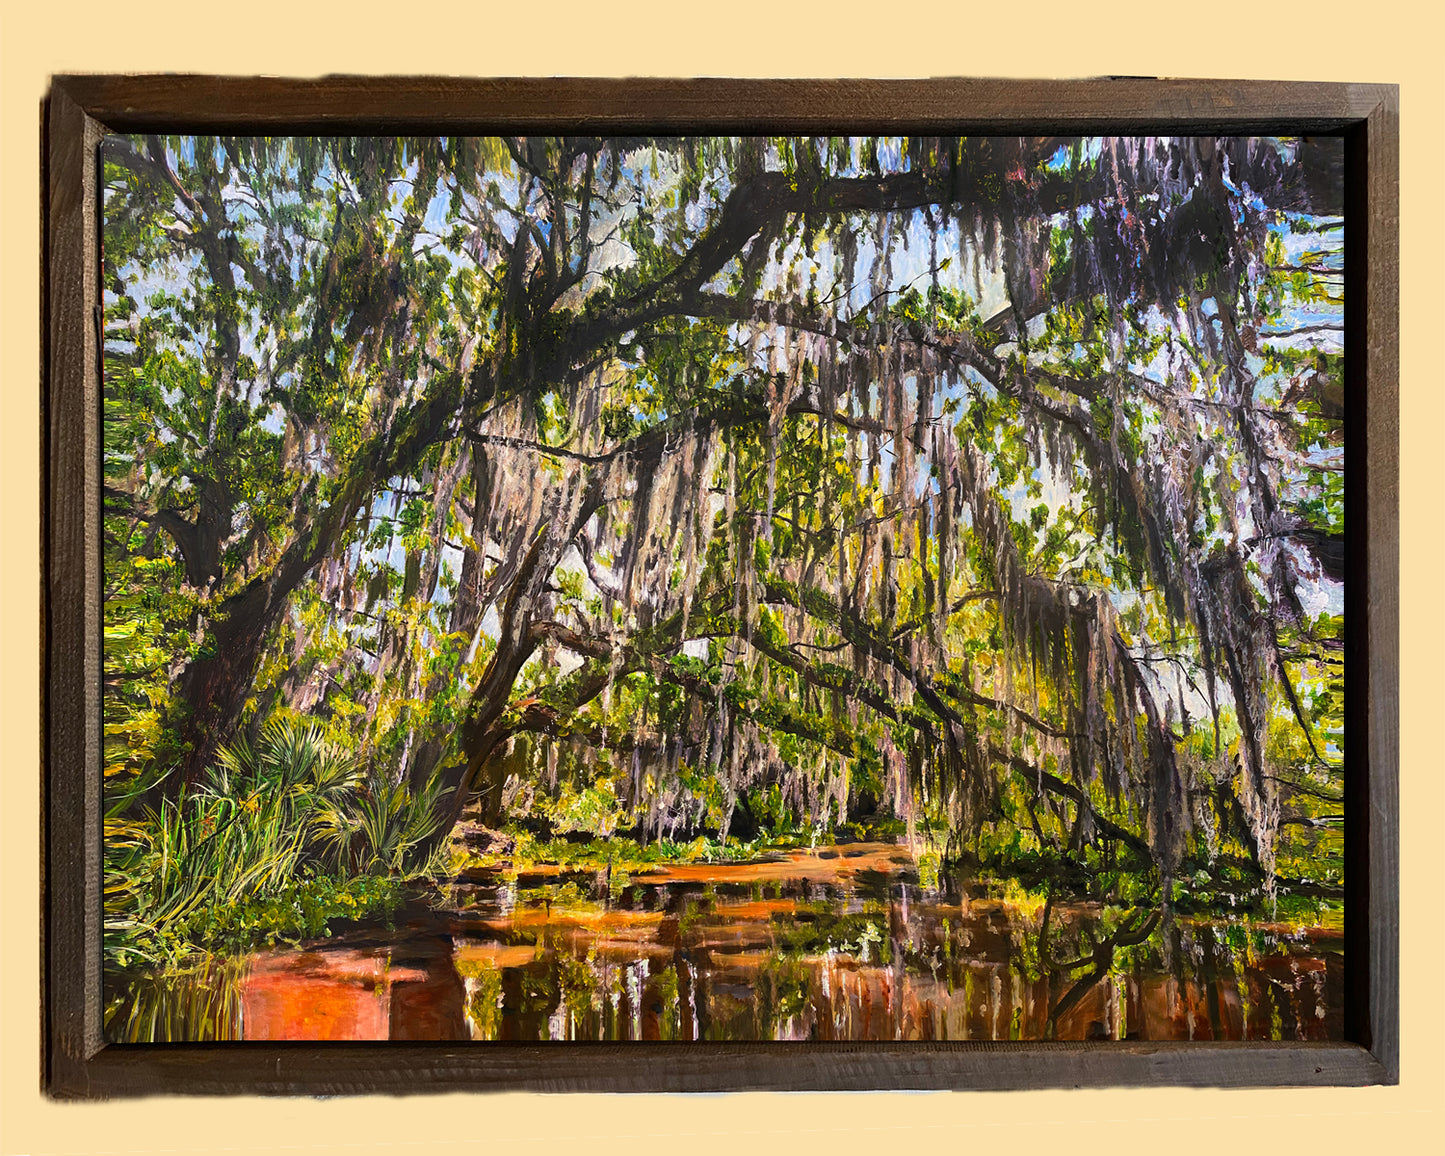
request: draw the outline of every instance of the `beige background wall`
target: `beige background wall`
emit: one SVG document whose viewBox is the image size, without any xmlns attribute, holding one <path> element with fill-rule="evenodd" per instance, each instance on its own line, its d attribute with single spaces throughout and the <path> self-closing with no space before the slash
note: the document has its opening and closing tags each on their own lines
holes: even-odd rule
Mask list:
<svg viewBox="0 0 1445 1156">
<path fill-rule="evenodd" d="M 936 0 L 875 4 L 727 0 L 720 4 L 554 1 L 536 4 L 375 3 L 311 5 L 302 0 L 167 4 L 158 0 L 49 2 L 34 15 L 11 3 L 0 20 L 0 164 L 0 350 L 5 411 L 0 421 L 0 882 L 4 951 L 0 953 L 0 1156 L 43 1153 L 258 1152 L 378 1153 L 685 1152 L 876 1150 L 1082 1153 L 1092 1151 L 1386 1153 L 1444 1150 L 1445 1026 L 1438 972 L 1445 949 L 1441 849 L 1445 786 L 1440 749 L 1442 506 L 1441 294 L 1445 173 L 1445 40 L 1440 17 L 1401 3 L 1084 3 Z M 338 71 L 379 73 L 820 76 L 998 75 L 1019 77 L 1142 74 L 1400 82 L 1403 102 L 1402 591 L 1403 1084 L 1393 1089 L 1214 1092 L 1170 1090 L 1000 1095 L 484 1098 L 259 1101 L 170 1099 L 105 1105 L 54 1105 L 38 1096 L 38 283 L 38 107 L 49 74 L 61 71 L 183 71 L 309 75 Z"/>
</svg>

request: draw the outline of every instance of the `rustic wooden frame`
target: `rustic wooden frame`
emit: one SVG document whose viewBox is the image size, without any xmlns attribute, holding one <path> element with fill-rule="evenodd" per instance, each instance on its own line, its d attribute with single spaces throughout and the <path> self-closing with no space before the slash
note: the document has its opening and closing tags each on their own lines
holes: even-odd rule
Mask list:
<svg viewBox="0 0 1445 1156">
<path fill-rule="evenodd" d="M 52 1097 L 87 1098 L 173 1093 L 403 1093 L 473 1090 L 606 1091 L 835 1090 L 1137 1085 L 1356 1085 L 1398 1083 L 1398 89 L 1389 85 L 1112 79 L 1065 81 L 480 80 L 334 77 L 312 80 L 183 76 L 68 76 L 55 79 L 43 110 L 42 651 L 42 1083 Z M 1346 140 L 1346 332 L 1349 549 L 1347 559 L 1346 988 L 1345 1043 L 869 1044 L 245 1044 L 121 1046 L 105 1043 L 101 1020 L 100 531 L 100 343 L 98 142 L 106 132 L 392 133 L 422 130 L 477 133 L 511 130 L 807 131 L 1331 133 Z"/>
</svg>

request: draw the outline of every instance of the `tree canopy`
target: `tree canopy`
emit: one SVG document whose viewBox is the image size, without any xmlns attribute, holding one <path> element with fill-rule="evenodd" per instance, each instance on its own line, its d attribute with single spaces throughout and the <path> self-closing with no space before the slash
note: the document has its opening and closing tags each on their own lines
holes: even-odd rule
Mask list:
<svg viewBox="0 0 1445 1156">
<path fill-rule="evenodd" d="M 826 826 L 884 812 L 937 838 L 955 862 L 994 852 L 1133 867 L 1142 876 L 1238 889 L 1338 887 L 1342 710 L 1342 150 L 1338 139 L 1158 138 L 149 138 L 109 137 L 104 145 L 106 770 L 108 781 L 166 795 L 198 780 L 228 741 L 277 719 L 311 719 L 389 782 L 445 788 L 443 831 L 474 801 L 492 825 L 521 800 L 588 791 L 644 836 L 790 822 Z"/>
</svg>

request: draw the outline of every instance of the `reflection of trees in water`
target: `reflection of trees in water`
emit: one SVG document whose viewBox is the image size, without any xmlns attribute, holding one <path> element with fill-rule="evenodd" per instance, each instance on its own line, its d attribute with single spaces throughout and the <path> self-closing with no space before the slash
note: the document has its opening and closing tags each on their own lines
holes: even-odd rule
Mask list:
<svg viewBox="0 0 1445 1156">
<path fill-rule="evenodd" d="M 1049 927 L 1052 910 L 1052 895 L 1045 904 L 1044 913 L 1038 935 L 1038 958 L 1049 973 L 1051 991 L 1074 973 L 1085 968 L 1091 969 L 1071 984 L 1057 999 L 1051 998 L 1045 1029 L 1045 1039 L 1055 1039 L 1059 1019 L 1078 1004 L 1091 989 L 1114 971 L 1116 949 L 1141 945 L 1147 941 L 1160 921 L 1161 911 L 1157 906 L 1151 910 L 1131 909 L 1112 932 L 1101 935 L 1095 934 L 1092 950 L 1082 957 L 1065 961 L 1056 960 L 1051 953 L 1049 942 Z"/>
<path fill-rule="evenodd" d="M 367 945 L 258 956 L 253 964 L 151 979 L 134 987 L 124 1039 L 223 1038 L 286 1030 L 273 1012 L 286 1002 L 392 1038 L 423 1038 L 423 1030 L 476 1040 L 849 1040 L 1326 1039 L 1341 1034 L 1341 971 L 1324 942 L 1311 942 L 1281 926 L 1166 920 L 1159 906 L 1145 903 L 1122 909 L 1050 899 L 1037 906 L 975 895 L 954 900 L 895 877 L 885 884 L 864 870 L 845 886 L 807 879 L 765 883 L 628 883 L 612 894 L 566 880 L 507 890 L 517 901 L 504 913 L 496 897 L 454 913 L 432 933 L 408 932 Z M 257 976 L 265 977 L 270 1004 L 258 999 Z"/>
<path fill-rule="evenodd" d="M 1029 1039 L 1146 1038 L 1163 1039 L 1320 1038 L 1338 1031 L 1338 979 L 1327 992 L 1323 959 L 1264 931 L 1231 945 L 1228 927 L 1170 926 L 1172 954 L 1157 947 L 1163 916 L 1156 906 L 1113 912 L 1094 905 L 1050 908 L 1047 928 L 1040 915 L 981 900 L 966 907 L 944 904 L 908 885 L 896 885 L 879 901 L 813 883 L 783 889 L 781 896 L 763 900 L 682 892 L 662 903 L 668 916 L 643 936 L 615 927 L 548 931 L 547 952 L 530 962 L 532 991 L 555 972 L 558 999 L 536 1001 L 507 1024 L 509 1039 Z M 580 969 L 583 985 L 565 993 L 561 975 L 566 968 Z M 1319 1016 L 1333 994 L 1334 1020 Z M 654 902 L 622 893 L 622 904 Z"/>
</svg>

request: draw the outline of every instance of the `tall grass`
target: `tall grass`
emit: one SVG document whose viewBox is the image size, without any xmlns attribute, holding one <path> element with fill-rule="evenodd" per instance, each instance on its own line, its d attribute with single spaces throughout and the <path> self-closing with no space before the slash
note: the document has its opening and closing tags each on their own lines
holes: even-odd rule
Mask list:
<svg viewBox="0 0 1445 1156">
<path fill-rule="evenodd" d="M 254 745 L 241 741 L 223 750 L 204 780 L 177 796 L 132 815 L 126 799 L 116 800 L 106 820 L 105 947 L 108 966 L 122 969 L 156 964 L 173 966 L 196 949 L 243 949 L 255 941 L 279 936 L 318 934 L 333 918 L 357 915 L 398 900 L 397 878 L 424 868 L 424 843 L 435 832 L 441 794 L 435 786 L 419 793 L 364 771 L 354 758 L 327 742 L 318 726 L 274 721 L 263 729 Z"/>
</svg>

